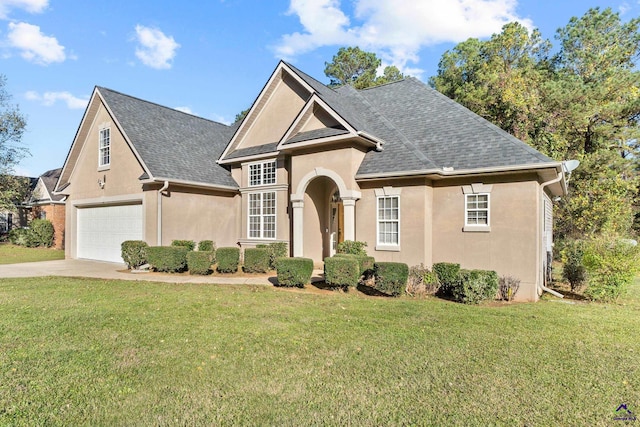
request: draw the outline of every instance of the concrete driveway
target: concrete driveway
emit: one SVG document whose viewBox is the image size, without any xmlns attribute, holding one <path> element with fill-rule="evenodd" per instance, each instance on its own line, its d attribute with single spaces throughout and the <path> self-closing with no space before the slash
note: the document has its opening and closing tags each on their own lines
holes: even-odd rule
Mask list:
<svg viewBox="0 0 640 427">
<path fill-rule="evenodd" d="M 126 272 L 126 266 L 122 264 L 85 260 L 78 260 L 69 259 L 62 260 L 0 265 L 0 278 L 19 278 L 53 276 L 72 277 L 80 277 L 106 279 L 135 280 L 156 281 L 174 283 L 203 283 L 236 284 L 271 285 L 275 283 L 275 273 L 260 276 L 242 277 L 202 276 L 183 274 L 137 273 Z"/>
</svg>

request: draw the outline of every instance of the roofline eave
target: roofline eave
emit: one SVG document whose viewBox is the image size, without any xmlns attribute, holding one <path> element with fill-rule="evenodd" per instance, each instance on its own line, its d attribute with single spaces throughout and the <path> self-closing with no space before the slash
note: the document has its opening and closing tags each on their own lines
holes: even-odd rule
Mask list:
<svg viewBox="0 0 640 427">
<path fill-rule="evenodd" d="M 156 183 L 161 184 L 167 182 L 171 184 L 184 186 L 196 188 L 202 188 L 234 192 L 239 192 L 239 187 L 223 185 L 215 184 L 211 184 L 194 181 L 174 179 L 175 178 L 169 178 L 155 177 L 139 181 L 143 184 L 151 184 Z"/>
</svg>

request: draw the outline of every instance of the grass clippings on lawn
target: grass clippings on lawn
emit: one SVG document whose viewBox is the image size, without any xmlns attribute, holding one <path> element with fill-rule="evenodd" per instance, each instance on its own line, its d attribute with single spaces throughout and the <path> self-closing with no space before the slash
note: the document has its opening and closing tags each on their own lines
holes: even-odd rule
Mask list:
<svg viewBox="0 0 640 427">
<path fill-rule="evenodd" d="M 56 260 L 61 260 L 65 258 L 64 250 L 60 250 L 48 248 L 28 248 L 7 243 L 0 243 L 0 264 L 10 264 L 32 262 Z"/>
<path fill-rule="evenodd" d="M 466 425 L 612 425 L 619 404 L 640 408 L 639 342 L 636 331 L 640 329 L 640 283 L 634 285 L 628 304 L 553 303 L 549 301 L 499 306 L 466 306 L 436 299 L 374 298 L 336 292 L 324 293 L 287 292 L 266 286 L 196 285 L 58 278 L 0 279 L 0 425 Z"/>
</svg>

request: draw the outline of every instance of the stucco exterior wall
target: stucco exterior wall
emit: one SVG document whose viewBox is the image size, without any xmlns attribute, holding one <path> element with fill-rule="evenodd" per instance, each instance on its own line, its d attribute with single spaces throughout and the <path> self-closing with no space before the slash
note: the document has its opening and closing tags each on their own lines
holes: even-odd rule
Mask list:
<svg viewBox="0 0 640 427">
<path fill-rule="evenodd" d="M 213 240 L 217 247 L 228 246 L 237 246 L 238 238 L 240 234 L 240 218 L 237 214 L 240 210 L 240 198 L 238 194 L 170 186 L 167 195 L 163 195 L 162 202 L 162 245 L 170 245 L 172 240 L 193 240 L 197 243 L 202 240 Z M 147 217 L 155 216 L 152 209 L 147 205 Z M 149 241 L 157 239 L 150 238 Z M 157 201 L 155 205 L 157 210 Z"/>
<path fill-rule="evenodd" d="M 134 198 L 143 199 L 142 185 L 138 178 L 143 174 L 144 170 L 138 161 L 103 105 L 99 106 L 95 119 L 90 125 L 86 140 L 77 142 L 83 146 L 69 180 L 70 185 L 63 191 L 71 196 L 66 199 L 65 225 L 66 235 L 72 238 L 65 238 L 65 256 L 72 258 L 76 256 L 76 243 L 74 239 L 76 235 L 77 208 L 75 204 L 85 201 L 95 204 L 117 204 L 119 200 L 125 199 L 129 201 Z M 98 167 L 98 156 L 99 130 L 105 127 L 110 127 L 110 165 L 106 167 Z M 103 189 L 98 183 L 99 179 L 105 183 Z"/>
<path fill-rule="evenodd" d="M 533 179 L 513 182 L 483 180 L 484 184 L 493 184 L 490 196 L 490 222 L 491 230 L 487 232 L 475 232 L 463 231 L 465 220 L 465 198 L 461 186 L 472 182 L 459 181 L 451 183 L 436 183 L 433 189 L 433 229 L 433 262 L 449 262 L 460 263 L 462 268 L 495 270 L 500 276 L 509 275 L 521 280 L 520 290 L 515 298 L 523 300 L 536 300 L 540 261 L 539 248 L 541 236 L 540 223 L 540 189 L 537 180 Z"/>
<path fill-rule="evenodd" d="M 356 239 L 367 242 L 367 252 L 377 260 L 382 261 L 404 262 L 410 266 L 422 263 L 430 267 L 432 261 L 432 207 L 433 190 L 429 181 L 425 179 L 417 179 L 415 180 L 381 181 L 365 183 L 361 183 L 362 197 L 356 204 Z M 396 248 L 387 247 L 383 249 L 377 243 L 377 198 L 375 193 L 376 189 L 381 190 L 385 187 L 399 193 L 400 201 L 400 245 Z"/>
</svg>

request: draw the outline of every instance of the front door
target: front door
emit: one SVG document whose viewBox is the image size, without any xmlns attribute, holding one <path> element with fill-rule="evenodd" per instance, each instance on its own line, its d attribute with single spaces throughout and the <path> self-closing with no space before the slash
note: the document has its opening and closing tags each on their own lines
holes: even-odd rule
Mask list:
<svg viewBox="0 0 640 427">
<path fill-rule="evenodd" d="M 332 256 L 336 253 L 337 249 L 337 245 L 344 240 L 344 211 L 342 202 L 331 202 L 330 207 L 330 256 Z"/>
</svg>

